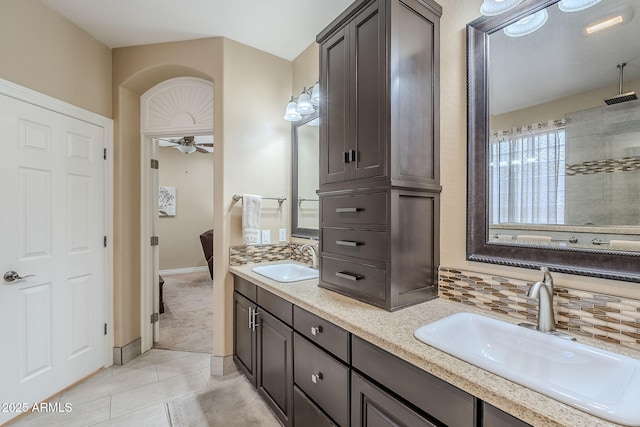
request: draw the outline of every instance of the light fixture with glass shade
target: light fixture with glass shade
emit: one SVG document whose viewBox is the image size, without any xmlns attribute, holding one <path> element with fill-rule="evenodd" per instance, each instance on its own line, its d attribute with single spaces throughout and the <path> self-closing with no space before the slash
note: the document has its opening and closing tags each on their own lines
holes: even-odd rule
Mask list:
<svg viewBox="0 0 640 427">
<path fill-rule="evenodd" d="M 489 16 L 495 16 L 510 10 L 514 8 L 520 4 L 524 0 L 484 0 L 481 6 L 480 11 L 482 15 Z"/>
<path fill-rule="evenodd" d="M 561 0 L 558 4 L 559 9 L 564 12 L 576 12 L 584 10 L 600 2 L 602 0 Z"/>
<path fill-rule="evenodd" d="M 190 154 L 196 151 L 196 147 L 192 145 L 182 145 L 175 147 L 184 154 Z"/>
<path fill-rule="evenodd" d="M 319 83 L 316 83 L 313 87 L 313 88 L 310 101 L 314 106 L 318 106 L 320 101 L 320 87 Z"/>
<path fill-rule="evenodd" d="M 296 110 L 299 114 L 305 115 L 313 113 L 316 110 L 311 102 L 311 98 L 307 91 L 305 87 L 303 91 L 298 98 Z"/>
<path fill-rule="evenodd" d="M 521 37 L 533 33 L 542 27 L 548 19 L 548 13 L 546 9 L 543 9 L 533 14 L 529 15 L 510 25 L 503 30 L 505 34 L 510 37 Z"/>
<path fill-rule="evenodd" d="M 297 121 L 301 119 L 302 117 L 300 113 L 296 110 L 297 105 L 293 97 L 292 97 L 290 101 L 287 105 L 284 117 L 285 120 L 290 121 Z"/>
<path fill-rule="evenodd" d="M 287 105 L 284 117 L 285 120 L 293 122 L 299 121 L 305 116 L 314 113 L 317 109 L 319 105 L 320 92 L 319 83 L 317 83 L 312 87 L 304 87 L 302 92 L 298 98 L 291 97 L 291 99 Z"/>
</svg>

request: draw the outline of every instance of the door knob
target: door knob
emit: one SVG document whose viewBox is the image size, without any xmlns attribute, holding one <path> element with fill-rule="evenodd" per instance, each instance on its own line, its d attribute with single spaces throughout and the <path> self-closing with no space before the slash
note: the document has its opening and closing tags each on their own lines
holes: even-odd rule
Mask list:
<svg viewBox="0 0 640 427">
<path fill-rule="evenodd" d="M 7 271 L 3 276 L 5 281 L 10 283 L 15 281 L 24 279 L 28 277 L 32 277 L 36 275 L 28 275 L 21 277 L 17 272 L 13 271 Z"/>
</svg>

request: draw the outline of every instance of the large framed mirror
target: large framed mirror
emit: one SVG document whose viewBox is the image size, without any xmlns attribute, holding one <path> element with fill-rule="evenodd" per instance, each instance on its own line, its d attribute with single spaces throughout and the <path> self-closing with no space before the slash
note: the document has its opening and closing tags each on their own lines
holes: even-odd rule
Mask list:
<svg viewBox="0 0 640 427">
<path fill-rule="evenodd" d="M 319 119 L 317 111 L 305 117 L 300 121 L 292 123 L 292 193 L 291 210 L 292 236 L 306 238 L 318 238 L 319 232 L 319 200 L 316 192 L 319 187 Z"/>
<path fill-rule="evenodd" d="M 530 268 L 544 265 L 555 271 L 640 283 L 640 101 L 634 90 L 640 91 L 640 0 L 524 0 L 516 7 L 499 15 L 482 17 L 467 25 L 468 131 L 468 200 L 467 260 Z"/>
</svg>

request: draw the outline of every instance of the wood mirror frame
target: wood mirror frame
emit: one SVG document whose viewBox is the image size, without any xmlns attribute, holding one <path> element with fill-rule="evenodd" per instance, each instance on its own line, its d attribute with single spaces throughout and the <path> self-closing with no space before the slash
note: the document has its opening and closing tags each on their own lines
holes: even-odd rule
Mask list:
<svg viewBox="0 0 640 427">
<path fill-rule="evenodd" d="M 304 228 L 299 226 L 298 210 L 299 185 L 298 181 L 299 177 L 298 170 L 299 165 L 298 128 L 309 123 L 311 121 L 318 118 L 319 114 L 316 112 L 306 116 L 297 122 L 292 122 L 292 158 L 291 162 L 292 166 L 291 175 L 292 183 L 291 187 L 292 191 L 291 204 L 291 237 L 319 239 L 319 222 L 318 229 Z M 317 204 L 319 210 L 319 201 Z"/>
<path fill-rule="evenodd" d="M 537 269 L 541 266 L 546 266 L 553 271 L 571 274 L 634 282 L 640 282 L 640 253 L 620 252 L 603 250 L 493 243 L 488 243 L 488 182 L 487 154 L 489 135 L 489 35 L 528 15 L 558 2 L 558 0 L 526 0 L 512 10 L 497 16 L 481 17 L 467 25 L 467 135 L 468 140 L 467 177 L 467 260 L 471 261 Z"/>
</svg>

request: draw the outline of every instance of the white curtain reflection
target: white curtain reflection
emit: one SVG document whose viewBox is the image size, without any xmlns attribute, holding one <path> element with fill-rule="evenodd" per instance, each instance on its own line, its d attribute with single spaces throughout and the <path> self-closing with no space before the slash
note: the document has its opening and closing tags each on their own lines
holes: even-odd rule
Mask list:
<svg viewBox="0 0 640 427">
<path fill-rule="evenodd" d="M 490 143 L 489 158 L 489 187 L 490 209 L 489 216 L 492 224 L 509 223 L 542 224 L 564 224 L 565 212 L 565 130 L 558 128 L 544 129 L 544 125 L 524 127 L 495 134 Z"/>
</svg>

